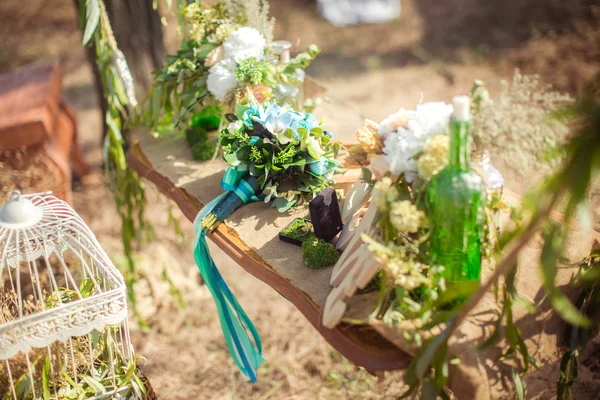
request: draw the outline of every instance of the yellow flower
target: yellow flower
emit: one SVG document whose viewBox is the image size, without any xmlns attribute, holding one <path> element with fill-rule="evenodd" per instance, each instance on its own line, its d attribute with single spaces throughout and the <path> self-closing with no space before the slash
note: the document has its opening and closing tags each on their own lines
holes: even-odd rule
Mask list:
<svg viewBox="0 0 600 400">
<path fill-rule="evenodd" d="M 201 21 L 201 10 L 199 5 L 195 3 L 192 3 L 185 8 L 183 21 L 182 28 L 182 34 L 186 40 L 193 40 L 200 41 L 205 32 L 205 28 Z"/>
<path fill-rule="evenodd" d="M 367 153 L 378 154 L 382 153 L 383 147 L 383 143 L 380 137 L 377 132 L 379 124 L 372 120 L 366 119 L 363 127 L 357 130 L 356 135 L 359 142 Z"/>
<path fill-rule="evenodd" d="M 215 35 L 218 43 L 221 43 L 231 35 L 231 33 L 237 29 L 234 25 L 228 23 L 224 23 L 224 24 L 218 26 L 215 32 Z"/>
<path fill-rule="evenodd" d="M 391 206 L 389 218 L 391 223 L 398 232 L 416 233 L 423 224 L 425 219 L 425 214 L 421 211 L 413 204 L 408 200 L 404 200 L 393 203 Z"/>
<path fill-rule="evenodd" d="M 445 135 L 436 135 L 427 140 L 424 150 L 417 163 L 417 170 L 419 175 L 425 180 L 429 180 L 441 171 L 448 165 L 449 149 L 449 136 Z"/>
<path fill-rule="evenodd" d="M 392 187 L 392 181 L 390 177 L 384 177 L 375 184 L 372 196 L 373 201 L 379 211 L 386 211 L 388 208 L 388 203 L 387 196 L 388 198 L 388 193 Z"/>
</svg>

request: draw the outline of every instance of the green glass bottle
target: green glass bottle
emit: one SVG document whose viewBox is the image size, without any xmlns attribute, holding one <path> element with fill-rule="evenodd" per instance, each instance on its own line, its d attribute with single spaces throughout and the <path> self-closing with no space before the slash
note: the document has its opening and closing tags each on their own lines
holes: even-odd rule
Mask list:
<svg viewBox="0 0 600 400">
<path fill-rule="evenodd" d="M 454 109 L 450 122 L 450 144 L 449 165 L 432 179 L 427 194 L 427 202 L 433 225 L 430 241 L 433 263 L 444 267 L 443 277 L 449 282 L 480 279 L 481 269 L 481 247 L 483 232 L 485 205 L 485 188 L 480 176 L 470 169 L 469 161 L 470 107 L 470 100 L 468 96 L 457 96 L 452 99 Z"/>
</svg>

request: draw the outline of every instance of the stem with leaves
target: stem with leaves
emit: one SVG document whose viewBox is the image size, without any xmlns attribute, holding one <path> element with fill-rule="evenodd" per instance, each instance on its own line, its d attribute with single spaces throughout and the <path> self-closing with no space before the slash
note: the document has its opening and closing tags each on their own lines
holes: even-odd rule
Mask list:
<svg viewBox="0 0 600 400">
<path fill-rule="evenodd" d="M 107 104 L 105 119 L 108 129 L 103 145 L 104 151 L 105 171 L 108 178 L 108 185 L 113 195 L 122 224 L 122 239 L 127 267 L 125 275 L 130 303 L 143 328 L 148 327 L 137 311 L 133 287 L 136 276 L 136 265 L 133 255 L 134 243 L 139 242 L 141 233 L 150 229 L 144 215 L 146 203 L 145 187 L 138 175 L 127 165 L 125 154 L 127 143 L 127 133 L 124 129 L 125 123 L 128 119 L 131 108 L 136 106 L 133 82 L 123 54 L 118 48 L 103 0 L 79 0 L 81 26 L 83 27 L 83 45 L 92 44 L 96 51 L 96 60 L 101 77 L 104 94 Z"/>
</svg>

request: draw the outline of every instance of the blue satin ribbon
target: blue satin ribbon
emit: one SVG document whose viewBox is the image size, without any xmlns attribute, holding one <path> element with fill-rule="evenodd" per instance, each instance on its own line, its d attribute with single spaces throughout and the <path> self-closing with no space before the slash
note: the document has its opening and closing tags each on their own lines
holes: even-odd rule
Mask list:
<svg viewBox="0 0 600 400">
<path fill-rule="evenodd" d="M 228 207 L 221 207 L 219 203 L 223 201 L 233 191 L 244 203 L 261 199 L 244 178 L 248 171 L 239 171 L 228 167 L 220 185 L 227 191 L 211 201 L 199 212 L 194 222 L 196 237 L 194 256 L 200 272 L 215 302 L 225 340 L 233 359 L 244 376 L 254 383 L 256 379 L 256 370 L 263 360 L 262 355 L 262 344 L 257 331 L 250 319 L 228 287 L 218 270 L 210 253 L 206 239 L 207 232 L 202 228 L 202 219 L 209 214 L 214 214 L 219 221 L 223 221 L 234 211 Z"/>
</svg>

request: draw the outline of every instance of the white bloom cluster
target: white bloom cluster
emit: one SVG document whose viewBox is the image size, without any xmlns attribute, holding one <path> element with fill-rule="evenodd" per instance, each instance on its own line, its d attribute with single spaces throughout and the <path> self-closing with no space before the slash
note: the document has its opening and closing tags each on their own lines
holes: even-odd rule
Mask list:
<svg viewBox="0 0 600 400">
<path fill-rule="evenodd" d="M 227 59 L 227 58 L 220 61 L 210 68 L 207 80 L 207 87 L 217 100 L 224 102 L 228 93 L 237 86 L 236 73 L 237 63 L 232 59 Z"/>
<path fill-rule="evenodd" d="M 247 58 L 254 57 L 259 61 L 263 59 L 266 43 L 265 39 L 258 30 L 248 27 L 242 27 L 231 33 L 227 39 L 223 43 L 225 51 L 225 58 L 232 58 L 238 63 Z"/>
<path fill-rule="evenodd" d="M 402 109 L 386 118 L 380 125 L 378 132 L 384 142 L 383 152 L 393 175 L 404 173 L 407 181 L 411 182 L 417 172 L 417 154 L 423 151 L 427 139 L 433 136 L 446 133 L 447 128 L 452 111 L 452 106 L 442 102 L 426 103 L 418 105 L 416 111 L 407 111 Z"/>
<path fill-rule="evenodd" d="M 231 33 L 223 43 L 224 55 L 223 59 L 210 67 L 207 82 L 207 87 L 211 94 L 218 100 L 222 102 L 226 101 L 228 93 L 237 86 L 236 74 L 237 64 L 247 58 L 254 57 L 258 60 L 263 60 L 266 43 L 265 39 L 258 30 L 248 27 L 242 27 Z"/>
</svg>

